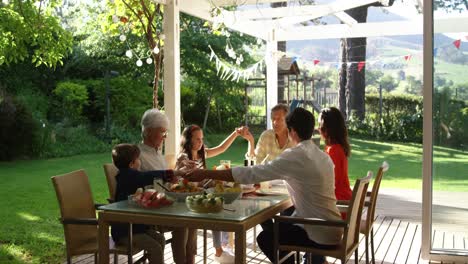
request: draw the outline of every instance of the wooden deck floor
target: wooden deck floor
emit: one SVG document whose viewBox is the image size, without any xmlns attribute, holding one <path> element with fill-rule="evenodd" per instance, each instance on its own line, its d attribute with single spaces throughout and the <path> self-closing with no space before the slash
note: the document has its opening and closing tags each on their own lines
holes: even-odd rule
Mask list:
<svg viewBox="0 0 468 264">
<path fill-rule="evenodd" d="M 442 263 L 435 261 L 427 262 L 420 258 L 421 252 L 421 224 L 412 221 L 402 220 L 387 216 L 379 215 L 375 224 L 374 235 L 376 263 L 385 264 L 413 264 L 436 263 Z M 468 249 L 468 238 L 453 234 L 435 231 L 433 235 L 434 237 L 434 246 L 438 246 L 444 248 L 453 248 L 453 244 L 462 249 Z M 253 231 L 249 230 L 247 237 L 247 243 L 248 247 L 247 254 L 247 263 L 270 263 L 259 249 L 253 251 Z M 196 263 L 203 263 L 203 239 L 202 232 L 199 231 L 198 254 L 196 257 Z M 214 251 L 209 231 L 208 234 L 208 246 L 207 263 L 216 263 L 214 260 Z M 94 258 L 92 255 L 86 255 L 74 259 L 72 263 L 83 264 L 94 263 Z M 364 240 L 362 237 L 359 249 L 359 263 L 365 263 L 365 247 Z M 171 247 L 168 245 L 165 250 L 165 263 L 173 263 Z M 120 263 L 127 263 L 125 255 L 118 258 Z M 326 259 L 331 263 L 335 263 L 335 259 L 330 258 Z M 354 263 L 353 256 L 348 263 Z M 262 230 L 259 225 L 256 230 Z M 113 260 L 111 256 L 111 264 Z"/>
</svg>

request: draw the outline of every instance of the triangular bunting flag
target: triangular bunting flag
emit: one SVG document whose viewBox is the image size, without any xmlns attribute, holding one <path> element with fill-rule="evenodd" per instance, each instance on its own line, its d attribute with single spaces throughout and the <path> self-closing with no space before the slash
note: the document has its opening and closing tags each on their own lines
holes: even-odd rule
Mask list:
<svg viewBox="0 0 468 264">
<path fill-rule="evenodd" d="M 407 60 L 407 62 L 411 59 L 412 55 L 410 53 L 409 55 L 405 55 L 404 58 L 406 62 Z"/>
<path fill-rule="evenodd" d="M 359 62 L 358 63 L 358 72 L 360 72 L 362 70 L 366 63 L 365 61 L 361 61 Z"/>
<path fill-rule="evenodd" d="M 315 59 L 313 60 L 314 66 L 318 64 L 320 61 L 321 60 Z"/>
<path fill-rule="evenodd" d="M 456 39 L 453 43 L 453 44 L 458 50 L 460 47 L 461 41 L 459 38 L 457 41 Z"/>
</svg>

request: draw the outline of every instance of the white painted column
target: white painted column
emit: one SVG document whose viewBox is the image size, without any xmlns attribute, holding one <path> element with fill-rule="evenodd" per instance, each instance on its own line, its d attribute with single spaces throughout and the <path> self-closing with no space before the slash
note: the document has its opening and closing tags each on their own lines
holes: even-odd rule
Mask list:
<svg viewBox="0 0 468 264">
<path fill-rule="evenodd" d="M 267 129 L 272 129 L 271 116 L 271 109 L 277 104 L 278 98 L 277 85 L 278 81 L 277 73 L 278 75 L 278 64 L 276 56 L 277 48 L 277 42 L 275 36 L 275 30 L 273 29 L 269 34 L 266 46 L 265 62 L 266 68 L 266 79 L 267 77 L 266 84 L 267 88 L 266 89 L 266 102 L 267 106 L 266 108 L 267 114 L 266 112 L 267 120 Z"/>
<path fill-rule="evenodd" d="M 180 139 L 181 126 L 180 87 L 180 58 L 179 13 L 179 0 L 168 0 L 166 3 L 164 13 L 163 30 L 165 35 L 164 52 L 164 106 L 165 112 L 170 121 L 169 132 L 165 142 L 165 154 L 169 168 L 173 168 L 175 164 L 175 156 L 178 150 L 178 146 Z"/>
</svg>

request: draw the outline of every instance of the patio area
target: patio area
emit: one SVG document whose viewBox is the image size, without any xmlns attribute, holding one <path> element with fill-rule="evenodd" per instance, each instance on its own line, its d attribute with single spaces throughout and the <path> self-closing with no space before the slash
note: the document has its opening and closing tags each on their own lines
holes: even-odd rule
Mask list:
<svg viewBox="0 0 468 264">
<path fill-rule="evenodd" d="M 387 264 L 393 263 L 397 264 L 440 263 L 456 263 L 454 262 L 441 262 L 436 259 L 429 261 L 421 259 L 421 234 L 422 196 L 421 191 L 397 189 L 381 189 L 377 209 L 377 220 L 374 227 L 374 238 L 376 263 Z M 436 230 L 433 234 L 434 242 L 434 247 L 468 249 L 468 205 L 463 203 L 462 197 L 466 197 L 466 193 L 447 193 L 439 195 L 448 199 L 439 199 L 435 207 L 441 209 L 450 206 L 450 211 L 448 215 L 440 213 L 434 215 L 434 223 L 446 223 L 439 225 L 443 231 Z M 253 246 L 254 236 L 252 228 L 247 234 L 247 263 L 270 263 L 258 248 L 254 250 Z M 198 254 L 196 258 L 196 263 L 203 264 L 203 232 L 199 229 L 198 236 Z M 211 237 L 208 231 L 207 263 L 215 263 Z M 91 255 L 85 255 L 79 258 L 75 258 L 74 263 L 81 264 L 93 263 L 95 258 Z M 365 252 L 364 237 L 362 237 L 359 249 L 360 258 L 358 263 L 365 263 Z M 171 247 L 166 245 L 165 256 L 165 263 L 173 263 Z M 450 224 L 456 222 L 458 227 L 465 226 L 463 230 L 450 230 Z M 119 258 L 119 263 L 127 263 L 125 255 Z M 335 259 L 328 258 L 328 263 L 335 263 Z M 354 256 L 347 262 L 354 263 Z M 261 226 L 257 226 L 257 233 L 261 230 Z M 109 263 L 113 263 L 112 256 Z M 458 204 L 452 202 L 458 200 Z"/>
</svg>

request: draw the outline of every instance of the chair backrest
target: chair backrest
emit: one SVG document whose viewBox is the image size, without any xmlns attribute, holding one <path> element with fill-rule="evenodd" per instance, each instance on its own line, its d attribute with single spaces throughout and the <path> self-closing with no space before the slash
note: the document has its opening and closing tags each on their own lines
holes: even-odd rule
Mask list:
<svg viewBox="0 0 468 264">
<path fill-rule="evenodd" d="M 114 164 L 110 163 L 105 163 L 107 164 L 103 164 L 103 167 L 106 178 L 107 183 L 109 191 L 109 201 L 114 201 L 115 198 L 116 188 L 117 183 L 115 178 L 118 173 L 118 169 Z"/>
<path fill-rule="evenodd" d="M 346 246 L 345 248 L 348 249 L 353 246 L 359 244 L 359 228 L 361 219 L 362 211 L 369 183 L 373 172 L 369 171 L 366 177 L 356 180 L 353 190 L 352 198 L 351 198 L 347 213 L 347 219 L 348 226 L 345 230 L 343 238 L 343 241 Z"/>
<path fill-rule="evenodd" d="M 389 169 L 389 165 L 385 160 L 380 167 L 374 180 L 372 189 L 370 194 L 369 205 L 367 210 L 366 221 L 366 230 L 369 230 L 373 223 L 375 219 L 375 211 L 377 202 L 377 198 L 381 182 L 382 179 L 384 174 Z"/>
<path fill-rule="evenodd" d="M 91 190 L 87 175 L 84 170 L 80 170 L 61 175 L 51 177 L 53 183 L 59 204 L 62 219 L 83 218 L 96 218 L 96 214 Z M 81 245 L 94 239 L 97 241 L 97 226 L 87 225 L 80 225 L 64 224 L 64 232 L 67 251 L 69 255 L 74 255 L 76 249 Z"/>
</svg>

